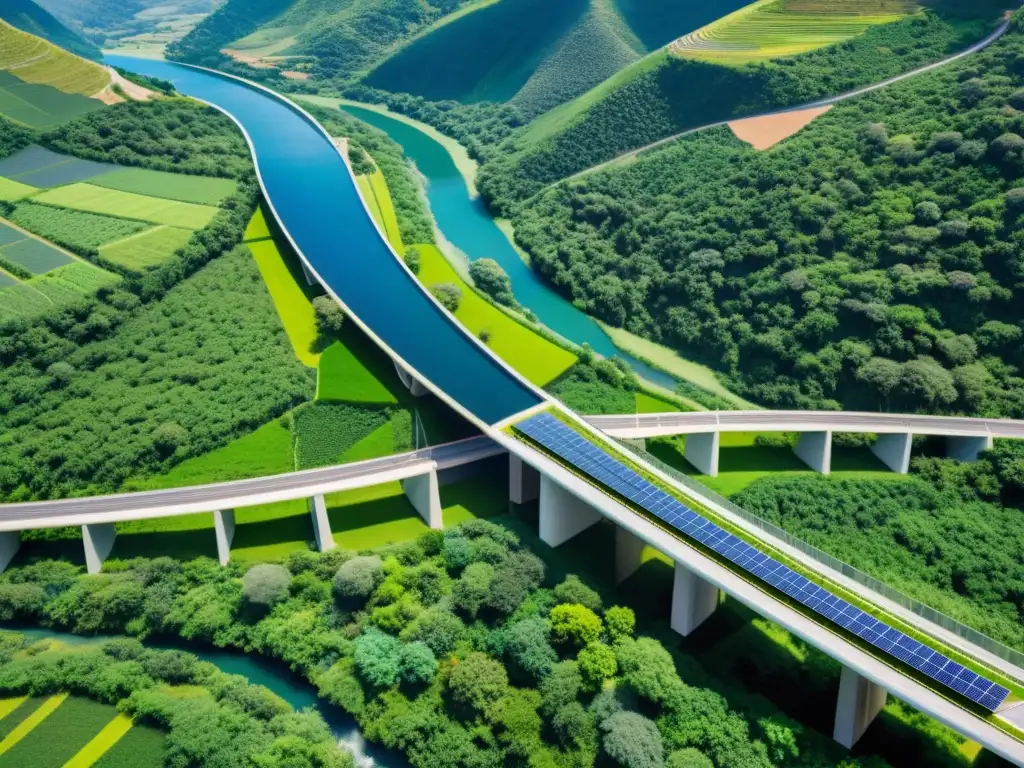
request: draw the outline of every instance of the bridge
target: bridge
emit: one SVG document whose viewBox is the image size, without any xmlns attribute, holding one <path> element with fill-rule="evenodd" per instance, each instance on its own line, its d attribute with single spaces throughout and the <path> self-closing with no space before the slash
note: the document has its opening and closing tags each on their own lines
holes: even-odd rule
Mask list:
<svg viewBox="0 0 1024 768">
<path fill-rule="evenodd" d="M 588 423 L 614 437 L 637 440 L 662 436 L 687 435 L 683 456 L 704 475 L 717 476 L 719 471 L 720 436 L 723 432 L 792 432 L 801 434 L 793 450 L 809 467 L 823 474 L 830 473 L 832 437 L 836 432 L 877 434 L 878 438 L 871 446 L 872 452 L 894 472 L 905 474 L 909 471 L 912 438 L 916 435 L 941 437 L 945 439 L 948 456 L 964 461 L 975 461 L 981 451 L 992 449 L 994 437 L 1024 438 L 1024 420 L 1007 420 L 858 412 L 812 411 L 723 411 L 707 412 L 596 416 L 587 417 Z"/>
<path fill-rule="evenodd" d="M 651 522 L 637 507 L 591 477 L 569 469 L 559 458 L 519 437 L 509 428 L 542 412 L 556 413 L 611 458 L 621 448 L 521 377 L 457 323 L 407 269 L 370 216 L 347 165 L 322 127 L 305 111 L 263 87 L 226 75 L 164 62 L 111 57 L 111 64 L 174 82 L 179 91 L 220 109 L 239 125 L 252 151 L 264 196 L 276 220 L 306 268 L 356 323 L 404 372 L 411 390 L 433 393 L 509 454 L 511 500 L 538 500 L 541 539 L 555 547 L 602 519 L 617 525 L 616 571 L 622 577 L 639 567 L 641 549 L 651 544 L 676 562 L 671 626 L 684 635 L 694 631 L 715 607 L 723 591 L 838 660 L 844 666 L 833 736 L 847 747 L 853 745 L 880 710 L 890 692 L 1003 757 L 1024 765 L 1024 737 L 1013 722 L 1020 708 L 1000 697 L 999 713 L 972 705 L 943 679 L 912 674 L 892 656 L 870 649 L 838 624 L 802 610 L 778 590 L 711 555 L 699 542 Z M 367 476 L 395 478 L 405 472 L 405 490 L 414 506 L 434 525 L 435 475 L 416 457 L 367 469 Z M 274 498 L 276 493 L 310 494 L 319 546 L 330 546 L 320 499 L 325 490 L 363 481 L 338 468 L 339 476 L 298 482 L 301 489 L 263 489 Z M 230 507 L 260 494 L 240 498 L 222 487 L 209 498 L 195 499 L 206 492 L 188 488 L 181 508 L 196 510 L 195 504 L 211 505 L 219 540 L 227 540 L 233 522 Z M 115 515 L 164 514 L 178 503 L 166 495 L 153 513 L 152 499 L 126 511 L 117 500 L 109 518 L 101 507 L 92 509 L 94 523 L 74 516 L 74 509 L 87 500 L 63 501 L 59 512 L 88 526 L 110 526 Z M 711 510 L 711 503 L 647 462 L 635 461 L 645 474 L 677 497 Z M 25 524 L 24 512 L 40 525 L 48 510 L 0 507 L 0 516 L 9 535 Z M 977 678 L 944 654 L 953 653 L 934 631 L 920 651 Z M 112 543 L 112 527 L 83 530 L 84 545 L 98 555 Z M 971 650 L 970 663 L 999 678 L 981 650 Z M 839 589 L 830 580 L 816 576 L 826 588 Z"/>
</svg>

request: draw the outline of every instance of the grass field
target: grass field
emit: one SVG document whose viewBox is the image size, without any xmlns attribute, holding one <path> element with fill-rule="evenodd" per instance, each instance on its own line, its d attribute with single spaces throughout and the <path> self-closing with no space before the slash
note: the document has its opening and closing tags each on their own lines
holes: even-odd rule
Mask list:
<svg viewBox="0 0 1024 768">
<path fill-rule="evenodd" d="M 12 768 L 60 768 L 73 757 L 116 717 L 117 711 L 113 706 L 96 702 L 87 698 L 69 697 L 30 730 L 0 758 L 0 762 Z"/>
<path fill-rule="evenodd" d="M 12 720 L 9 730 L 5 729 L 5 733 L 0 743 L 0 756 L 7 755 L 38 726 L 60 707 L 68 697 L 68 694 L 59 694 L 42 698 L 33 697 L 28 699 L 8 717 Z M 13 764 L 12 757 L 8 756 L 3 759 L 4 764 Z"/>
<path fill-rule="evenodd" d="M 398 400 L 394 393 L 371 371 L 349 347 L 339 342 L 335 342 L 322 352 L 318 366 L 316 400 L 326 401 L 388 405 L 398 404 Z"/>
<path fill-rule="evenodd" d="M 533 383 L 543 386 L 554 380 L 576 362 L 576 356 L 554 344 L 511 318 L 476 294 L 460 277 L 434 245 L 417 245 L 421 255 L 419 278 L 425 285 L 440 283 L 454 283 L 463 290 L 462 301 L 454 316 L 472 333 L 479 334 L 485 330 L 491 333 L 487 345 L 503 360 Z"/>
<path fill-rule="evenodd" d="M 894 22 L 917 9 L 916 3 L 909 0 L 760 0 L 719 19 L 673 42 L 670 48 L 674 55 L 725 64 L 740 64 L 799 54 L 854 38 L 872 26 Z"/>
<path fill-rule="evenodd" d="M 11 202 L 19 200 L 34 194 L 39 191 L 37 188 L 11 180 L 6 178 L 0 177 L 0 201 Z"/>
<path fill-rule="evenodd" d="M 124 714 L 118 714 L 107 723 L 77 754 L 64 764 L 63 768 L 89 768 L 131 730 L 133 724 L 131 718 Z"/>
<path fill-rule="evenodd" d="M 196 204 L 216 205 L 222 200 L 236 191 L 237 183 L 230 179 L 208 177 L 170 173 L 138 168 L 123 168 L 93 178 L 90 183 L 101 187 L 138 194 Z"/>
<path fill-rule="evenodd" d="M 290 269 L 276 243 L 271 238 L 247 243 L 256 262 L 297 358 L 307 366 L 317 367 L 321 354 L 314 347 L 319 336 L 314 313 L 307 287 L 301 285 Z"/>
<path fill-rule="evenodd" d="M 56 206 L 191 229 L 199 229 L 207 225 L 217 212 L 216 208 L 107 189 L 84 183 L 75 183 L 46 191 L 34 198 L 39 202 Z"/>
<path fill-rule="evenodd" d="M 711 477 L 701 474 L 684 458 L 685 436 L 678 436 L 648 440 L 647 450 L 661 460 L 693 477 L 719 494 L 728 497 L 740 492 L 762 477 L 784 475 L 816 475 L 813 471 L 787 447 L 760 446 L 755 444 L 757 433 L 721 433 L 719 460 L 719 476 Z M 855 448 L 833 445 L 830 477 L 838 479 L 857 479 L 892 478 L 892 472 L 866 448 Z"/>
<path fill-rule="evenodd" d="M 637 413 L 660 413 L 677 412 L 681 410 L 679 407 L 672 403 L 645 392 L 637 392 L 635 396 Z"/>
<path fill-rule="evenodd" d="M 48 273 L 8 287 L 0 287 L 0 320 L 34 317 L 93 293 L 103 287 L 115 284 L 121 277 L 81 261 L 73 261 Z"/>
<path fill-rule="evenodd" d="M 249 223 L 244 234 L 244 242 L 249 242 L 266 239 L 271 237 L 271 233 L 262 204 L 256 211 Z"/>
<path fill-rule="evenodd" d="M 373 216 L 385 234 L 394 249 L 400 254 L 404 254 L 405 251 L 394 206 L 382 171 L 378 168 L 371 174 L 358 177 L 357 181 L 362 195 L 367 202 Z"/>
<path fill-rule="evenodd" d="M 148 227 L 145 223 L 77 211 L 56 208 L 25 202 L 16 207 L 10 218 L 13 223 L 50 241 L 71 249 L 93 249 L 140 232 Z"/>
<path fill-rule="evenodd" d="M 190 230 L 166 226 L 159 226 L 105 245 L 98 250 L 103 258 L 137 272 L 163 264 L 179 249 L 188 243 L 194 233 Z"/>
<path fill-rule="evenodd" d="M 163 768 L 166 748 L 166 736 L 158 730 L 149 726 L 136 725 L 93 764 L 92 768 Z"/>
<path fill-rule="evenodd" d="M 47 85 L 38 85 L 27 83 L 0 69 L 0 116 L 34 129 L 44 129 L 56 127 L 66 122 L 104 107 L 101 101 L 83 96 L 63 93 Z"/>
<path fill-rule="evenodd" d="M 110 81 L 109 73 L 100 65 L 69 53 L 42 39 L 16 29 L 5 22 L 0 20 L 0 70 L 5 70 L 27 83 L 50 86 L 64 93 L 91 96 L 102 90 Z"/>
</svg>

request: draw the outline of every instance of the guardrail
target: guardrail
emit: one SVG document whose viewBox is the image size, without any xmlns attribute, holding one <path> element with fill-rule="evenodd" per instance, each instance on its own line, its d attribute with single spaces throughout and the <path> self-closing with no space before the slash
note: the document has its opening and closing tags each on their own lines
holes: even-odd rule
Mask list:
<svg viewBox="0 0 1024 768">
<path fill-rule="evenodd" d="M 687 488 L 719 505 L 773 537 L 800 551 L 834 571 L 937 626 L 955 634 L 980 648 L 1024 671 L 1024 654 L 934 609 L 814 546 L 744 509 L 682 472 L 628 441 L 616 439 L 617 443 L 639 458 L 655 466 Z"/>
</svg>

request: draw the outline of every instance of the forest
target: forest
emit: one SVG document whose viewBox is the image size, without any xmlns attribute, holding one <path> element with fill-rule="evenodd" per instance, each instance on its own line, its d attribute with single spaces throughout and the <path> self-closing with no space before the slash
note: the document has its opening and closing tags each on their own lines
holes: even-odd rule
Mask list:
<svg viewBox="0 0 1024 768">
<path fill-rule="evenodd" d="M 674 652 L 639 627 L 633 609 L 612 602 L 589 583 L 544 560 L 523 543 L 510 518 L 502 524 L 478 519 L 374 551 L 294 552 L 284 564 L 220 567 L 208 559 L 181 563 L 165 558 L 108 563 L 106 572 L 88 577 L 66 562 L 41 561 L 9 570 L 0 577 L 0 619 L 32 622 L 80 633 L 126 633 L 139 638 L 176 636 L 186 641 L 239 649 L 282 662 L 314 684 L 320 696 L 353 714 L 367 737 L 405 753 L 414 767 L 533 765 L 568 768 L 598 764 L 628 768 L 825 768 L 883 768 L 888 764 L 874 754 L 852 757 L 819 732 L 802 727 L 763 699 L 736 693 L 742 707 L 734 706 L 693 659 Z M 118 656 L 136 654 L 149 670 L 144 651 L 131 641 L 117 641 Z M 178 665 L 188 678 L 188 659 Z"/>
<path fill-rule="evenodd" d="M 1024 414 L 1020 317 L 1024 191 L 1017 183 L 1024 171 L 1024 69 L 1019 54 L 1020 16 L 1012 34 L 986 51 L 945 68 L 840 105 L 794 137 L 767 152 L 754 152 L 723 128 L 689 137 L 623 168 L 613 168 L 552 189 L 524 204 L 514 216 L 518 242 L 530 252 L 534 265 L 582 309 L 606 321 L 675 348 L 723 373 L 735 391 L 770 407 L 902 410 L 1018 417 Z"/>
<path fill-rule="evenodd" d="M 1004 440 L 974 465 L 943 458 L 918 457 L 913 460 L 912 477 L 883 480 L 830 479 L 819 476 L 763 478 L 732 498 L 738 505 L 935 609 L 1017 650 L 1024 650 L 1024 630 L 1019 620 L 1024 606 L 1024 567 L 1019 556 L 1024 540 L 1019 524 L 1020 508 L 1002 505 L 1001 498 L 1019 503 L 1024 489 L 1024 449 L 1018 441 Z"/>
</svg>

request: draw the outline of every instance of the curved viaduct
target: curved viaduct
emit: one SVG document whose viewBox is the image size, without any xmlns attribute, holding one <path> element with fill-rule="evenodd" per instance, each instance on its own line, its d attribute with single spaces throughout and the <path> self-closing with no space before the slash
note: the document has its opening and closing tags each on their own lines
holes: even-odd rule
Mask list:
<svg viewBox="0 0 1024 768">
<path fill-rule="evenodd" d="M 1024 730 L 1024 708 L 1004 704 L 997 715 L 986 715 L 965 705 L 948 690 L 926 684 L 827 623 L 799 610 L 765 584 L 745 576 L 681 535 L 671 534 L 603 487 L 501 428 L 535 412 L 555 410 L 611 455 L 617 444 L 527 382 L 457 324 L 410 273 L 372 219 L 356 188 L 354 177 L 328 135 L 310 115 L 274 93 L 234 77 L 159 61 L 111 57 L 111 64 L 174 82 L 179 92 L 219 108 L 240 126 L 250 146 L 263 192 L 275 218 L 305 266 L 358 325 L 411 377 L 414 388 L 426 388 L 472 422 L 510 457 L 510 499 L 521 502 L 539 498 L 541 539 L 555 547 L 603 518 L 617 525 L 616 572 L 621 578 L 639 567 L 643 545 L 653 545 L 677 563 L 671 625 L 686 635 L 712 612 L 721 590 L 836 659 L 843 667 L 833 736 L 850 748 L 881 708 L 889 692 L 1018 765 L 1024 765 Z M 333 546 L 320 489 L 358 481 L 339 469 L 339 477 L 297 488 L 288 481 L 292 497 L 311 495 L 316 539 L 322 547 Z M 17 545 L 19 529 L 40 526 L 42 508 L 3 504 L 0 561 Z M 406 493 L 432 526 L 441 523 L 433 508 L 437 493 L 436 467 L 427 467 L 426 473 L 407 478 Z M 114 525 L 108 521 L 82 525 L 89 570 L 97 570 L 114 542 Z M 997 664 L 985 651 L 961 640 L 954 647 L 987 667 L 1024 680 L 1024 670 Z M 715 510 L 717 504 L 679 485 L 659 468 L 637 462 L 655 481 Z M 229 541 L 234 518 L 224 509 L 212 509 L 218 541 Z M 223 507 L 231 497 L 196 502 L 197 488 L 158 492 L 182 495 L 189 510 L 203 503 Z M 381 475 L 422 470 L 423 462 L 398 458 L 403 467 L 375 466 Z M 59 502 L 61 516 L 87 504 L 104 505 L 103 499 Z M 125 513 L 129 519 L 147 515 L 147 507 L 135 499 Z M 948 641 L 937 627 L 924 630 L 937 644 Z M 104 498 L 118 511 L 128 499 L 123 496 Z M 887 615 L 870 594 L 857 595 Z M 36 515 L 33 525 L 17 518 L 24 512 Z M 716 508 L 724 520 L 732 513 Z"/>
</svg>

